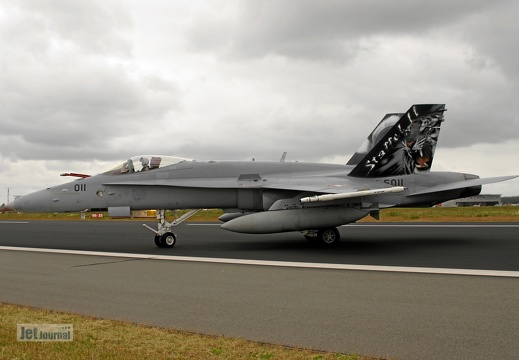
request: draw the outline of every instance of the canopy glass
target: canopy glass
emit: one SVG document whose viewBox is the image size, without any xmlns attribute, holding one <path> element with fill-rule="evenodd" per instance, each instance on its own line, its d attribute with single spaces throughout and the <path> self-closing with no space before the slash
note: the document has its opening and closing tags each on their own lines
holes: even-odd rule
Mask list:
<svg viewBox="0 0 519 360">
<path fill-rule="evenodd" d="M 138 155 L 140 156 L 135 156 L 129 159 L 107 171 L 103 174 L 110 174 L 115 175 L 135 173 L 145 171 L 150 171 L 167 166 L 172 165 L 183 162 L 194 161 L 191 159 L 183 158 L 171 156 L 159 155 Z"/>
</svg>

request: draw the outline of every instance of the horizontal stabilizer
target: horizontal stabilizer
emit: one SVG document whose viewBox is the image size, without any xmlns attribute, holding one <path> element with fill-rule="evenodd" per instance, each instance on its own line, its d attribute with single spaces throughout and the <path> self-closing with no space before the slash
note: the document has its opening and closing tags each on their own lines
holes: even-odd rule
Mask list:
<svg viewBox="0 0 519 360">
<path fill-rule="evenodd" d="M 437 192 L 453 190 L 471 187 L 494 183 L 508 180 L 519 177 L 519 175 L 514 175 L 510 176 L 506 176 L 486 178 L 482 178 L 466 180 L 454 182 L 446 184 L 439 185 L 432 187 L 413 193 L 407 196 L 413 196 L 427 194 Z"/>
<path fill-rule="evenodd" d="M 363 190 L 354 192 L 334 194 L 325 194 L 302 198 L 300 201 L 303 203 L 316 202 L 320 202 L 336 200 L 342 199 L 359 197 L 366 196 L 379 195 L 389 193 L 397 193 L 402 192 L 407 189 L 404 187 L 393 187 L 389 188 L 378 189 L 368 190 Z"/>
</svg>

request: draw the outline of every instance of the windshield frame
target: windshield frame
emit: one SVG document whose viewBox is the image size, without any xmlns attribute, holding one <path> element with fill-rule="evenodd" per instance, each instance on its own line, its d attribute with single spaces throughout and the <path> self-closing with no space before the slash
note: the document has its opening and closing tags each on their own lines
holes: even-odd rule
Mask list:
<svg viewBox="0 0 519 360">
<path fill-rule="evenodd" d="M 108 170 L 102 173 L 108 175 L 119 175 L 139 173 L 156 170 L 157 169 L 176 164 L 195 161 L 192 159 L 166 155 L 138 155 L 130 158 Z"/>
</svg>

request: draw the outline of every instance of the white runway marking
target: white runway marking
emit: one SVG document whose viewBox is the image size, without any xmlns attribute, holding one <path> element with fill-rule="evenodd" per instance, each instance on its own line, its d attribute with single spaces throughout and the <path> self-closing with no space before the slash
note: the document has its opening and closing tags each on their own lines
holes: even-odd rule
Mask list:
<svg viewBox="0 0 519 360">
<path fill-rule="evenodd" d="M 18 247 L 0 246 L 0 250 L 63 254 L 95 256 L 122 258 L 174 261 L 228 264 L 265 266 L 278 267 L 304 268 L 321 269 L 346 270 L 410 273 L 436 274 L 449 275 L 462 275 L 519 278 L 519 271 L 484 270 L 468 269 L 437 268 L 415 267 L 382 266 L 370 265 L 337 264 L 273 261 L 257 260 L 214 258 L 177 256 L 142 254 L 83 251 L 54 249 Z"/>
<path fill-rule="evenodd" d="M 27 224 L 30 222 L 24 221 L 0 221 L 0 224 Z"/>
</svg>

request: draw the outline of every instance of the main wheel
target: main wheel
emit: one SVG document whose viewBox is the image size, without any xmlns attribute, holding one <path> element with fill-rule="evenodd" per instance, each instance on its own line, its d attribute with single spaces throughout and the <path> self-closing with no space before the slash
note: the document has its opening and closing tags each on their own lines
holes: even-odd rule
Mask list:
<svg viewBox="0 0 519 360">
<path fill-rule="evenodd" d="M 169 248 L 173 247 L 174 246 L 176 242 L 176 238 L 175 234 L 174 234 L 170 232 L 163 234 L 160 239 L 160 244 L 161 242 L 162 247 Z"/>
<path fill-rule="evenodd" d="M 328 228 L 324 229 L 319 229 L 317 237 L 320 243 L 325 245 L 328 246 L 337 245 L 340 240 L 340 234 L 337 228 Z"/>
</svg>

